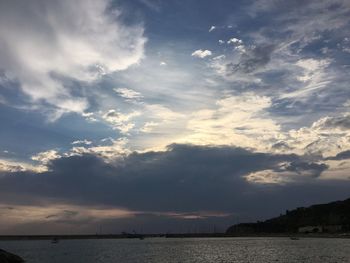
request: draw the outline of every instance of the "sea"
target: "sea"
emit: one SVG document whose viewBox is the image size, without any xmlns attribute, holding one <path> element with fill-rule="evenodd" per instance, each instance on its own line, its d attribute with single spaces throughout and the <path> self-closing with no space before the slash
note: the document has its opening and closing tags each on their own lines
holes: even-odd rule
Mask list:
<svg viewBox="0 0 350 263">
<path fill-rule="evenodd" d="M 292 240 L 287 237 L 277 238 L 147 238 L 143 240 L 135 239 L 102 239 L 80 240 L 61 240 L 55 244 L 48 240 L 26 241 L 0 241 L 0 248 L 16 254 L 25 259 L 27 263 L 120 263 L 140 263 L 144 262 L 155 263 L 202 263 L 206 262 L 265 263 L 275 262 L 296 263 L 343 263 L 350 263 L 350 239 L 330 238 L 301 238 L 297 240 Z"/>
</svg>

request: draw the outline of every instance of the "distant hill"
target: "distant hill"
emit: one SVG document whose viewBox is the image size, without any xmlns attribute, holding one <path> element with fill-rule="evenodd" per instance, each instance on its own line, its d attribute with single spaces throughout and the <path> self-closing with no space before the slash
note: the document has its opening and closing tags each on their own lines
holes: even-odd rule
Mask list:
<svg viewBox="0 0 350 263">
<path fill-rule="evenodd" d="M 305 233 L 316 232 L 350 232 L 350 198 L 343 201 L 330 202 L 332 203 L 314 205 L 306 208 L 302 207 L 289 211 L 287 210 L 285 214 L 265 221 L 254 223 L 243 223 L 234 225 L 228 228 L 226 232 L 228 234 L 238 234 L 261 233 L 292 233 L 301 232 Z"/>
</svg>

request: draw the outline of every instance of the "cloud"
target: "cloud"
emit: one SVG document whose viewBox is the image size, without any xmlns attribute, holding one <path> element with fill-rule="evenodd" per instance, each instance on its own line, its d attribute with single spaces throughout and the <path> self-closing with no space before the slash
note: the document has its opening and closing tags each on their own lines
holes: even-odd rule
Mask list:
<svg viewBox="0 0 350 263">
<path fill-rule="evenodd" d="M 102 116 L 105 121 L 111 124 L 114 128 L 119 130 L 121 133 L 126 134 L 134 127 L 134 124 L 130 122 L 131 119 L 140 115 L 141 113 L 137 111 L 125 114 L 117 111 L 113 109 L 112 109 L 108 111 Z"/>
<path fill-rule="evenodd" d="M 83 112 L 82 115 L 87 121 L 91 122 L 95 122 L 98 120 L 93 116 L 96 115 L 92 112 Z"/>
<path fill-rule="evenodd" d="M 339 160 L 350 159 L 350 150 L 346 150 L 348 151 L 343 151 L 339 153 L 335 156 L 329 157 L 325 159 L 327 160 Z"/>
<path fill-rule="evenodd" d="M 253 16 L 262 15 L 274 15 L 273 23 L 275 23 L 274 27 L 279 28 L 283 27 L 287 30 L 305 38 L 304 40 L 308 41 L 308 40 L 321 31 L 338 29 L 346 25 L 348 20 L 347 18 L 347 14 L 350 8 L 348 1 L 344 0 L 334 1 L 325 0 L 321 1 L 310 1 L 304 5 L 303 10 L 300 10 L 300 1 L 294 1 L 286 5 L 283 1 L 265 0 L 257 0 L 250 7 L 250 11 Z M 309 18 L 318 18 L 312 21 Z"/>
<path fill-rule="evenodd" d="M 232 44 L 239 45 L 243 44 L 243 41 L 240 39 L 234 37 L 234 38 L 229 39 L 227 42 L 227 44 Z"/>
<path fill-rule="evenodd" d="M 16 161 L 12 160 L 8 160 L 0 159 L 0 173 L 13 172 L 20 172 L 29 171 L 39 173 L 47 170 L 46 167 L 41 165 L 37 166 L 33 165 L 23 162 Z"/>
<path fill-rule="evenodd" d="M 293 172 L 297 174 L 310 176 L 315 177 L 319 177 L 323 171 L 327 170 L 328 166 L 326 164 L 322 163 L 313 163 L 301 161 L 297 162 L 294 162 L 288 163 L 283 166 L 283 170 Z"/>
<path fill-rule="evenodd" d="M 322 118 L 313 124 L 313 128 L 318 129 L 327 130 L 331 130 L 336 129 L 346 131 L 350 128 L 350 114 L 345 114 L 342 116 L 326 117 Z"/>
<path fill-rule="evenodd" d="M 146 40 L 143 36 L 143 28 L 139 25 L 125 25 L 119 18 L 121 11 L 116 9 L 112 10 L 106 10 L 111 7 L 108 0 L 96 1 L 71 1 L 65 0 L 57 2 L 37 0 L 26 2 L 16 1 L 2 1 L 0 5 L 0 68 L 4 70 L 16 78 L 20 83 L 21 90 L 31 98 L 33 104 L 39 105 L 43 102 L 50 104 L 56 109 L 55 119 L 65 112 L 73 112 L 82 113 L 90 106 L 87 97 L 76 95 L 74 90 L 66 82 L 63 78 L 72 78 L 79 81 L 88 82 L 94 81 L 100 76 L 114 71 L 123 70 L 134 64 L 138 63 L 143 56 L 143 48 Z"/>
<path fill-rule="evenodd" d="M 279 141 L 275 143 L 271 146 L 272 151 L 273 150 L 277 150 L 279 152 L 288 152 L 293 150 L 293 148 L 289 146 L 286 142 L 282 141 Z"/>
<path fill-rule="evenodd" d="M 287 132 L 284 142 L 288 145 L 293 148 L 292 152 L 305 153 L 313 155 L 322 155 L 325 157 L 329 157 L 337 155 L 337 154 L 350 148 L 350 135 L 348 127 L 348 120 L 349 114 L 347 113 L 340 116 L 329 117 L 323 117 L 316 121 L 309 127 L 302 127 L 298 129 L 292 129 Z"/>
<path fill-rule="evenodd" d="M 149 116 L 161 121 L 170 121 L 177 120 L 186 116 L 173 110 L 163 105 L 159 104 L 147 104 L 149 105 L 145 105 L 145 110 L 148 112 Z"/>
<path fill-rule="evenodd" d="M 269 63 L 272 54 L 275 48 L 274 45 L 269 44 L 271 45 L 263 45 L 254 47 L 248 50 L 242 54 L 239 62 L 235 64 L 236 63 L 230 63 L 226 65 L 227 69 L 227 74 L 244 73 L 248 74 L 256 71 L 260 69 Z"/>
<path fill-rule="evenodd" d="M 234 47 L 239 44 L 241 38 L 246 40 L 245 49 L 249 56 L 238 57 L 226 51 L 227 59 L 219 63 L 215 61 L 214 66 L 218 74 L 226 80 L 241 85 L 235 88 L 258 90 L 261 94 L 282 99 L 285 107 L 276 108 L 275 115 L 300 115 L 301 111 L 309 111 L 308 117 L 303 115 L 303 121 L 312 121 L 320 116 L 320 112 L 337 111 L 338 105 L 344 103 L 345 98 L 349 95 L 346 89 L 348 78 L 344 64 L 347 59 L 341 47 L 347 46 L 345 39 L 349 33 L 348 27 L 349 21 L 348 14 L 350 7 L 346 1 L 309 1 L 301 11 L 297 0 L 286 5 L 280 1 L 262 1 L 256 1 L 246 8 L 252 11 L 250 19 L 243 22 L 232 15 L 231 22 L 238 25 L 240 37 L 233 37 L 230 43 Z M 251 54 L 255 47 L 273 47 L 257 54 Z M 321 50 L 328 50 L 327 54 L 322 54 Z M 251 24 L 256 25 L 252 29 Z"/>
<path fill-rule="evenodd" d="M 49 163 L 50 161 L 61 157 L 61 156 L 58 151 L 54 150 L 51 150 L 47 151 L 41 152 L 31 157 L 32 160 L 37 161 L 45 165 Z"/>
<path fill-rule="evenodd" d="M 200 49 L 195 51 L 190 55 L 192 56 L 200 58 L 204 58 L 208 56 L 211 56 L 212 54 L 213 53 L 209 50 L 204 50 Z"/>
<path fill-rule="evenodd" d="M 181 203 L 171 198 L 166 193 L 170 191 L 177 196 L 184 192 L 185 196 L 181 200 L 192 193 L 184 191 L 192 189 L 193 193 L 204 194 L 205 189 L 209 189 L 216 186 L 220 187 L 232 180 L 232 186 L 239 187 L 245 184 L 241 177 L 249 172 L 258 171 L 264 167 L 274 167 L 283 161 L 298 161 L 299 157 L 292 155 L 274 155 L 251 152 L 240 148 L 230 147 L 215 147 L 184 145 L 170 145 L 166 151 L 158 152 L 132 153 L 122 158 L 118 158 L 108 163 L 91 153 L 83 153 L 54 159 L 48 164 L 49 170 L 41 175 L 20 173 L 16 175 L 2 177 L 1 191 L 8 188 L 4 193 L 8 191 L 22 193 L 34 191 L 32 194 L 59 196 L 72 200 L 88 202 L 95 202 L 106 194 L 107 196 L 113 192 L 113 197 L 105 199 L 107 203 L 127 207 L 131 206 L 138 211 L 146 208 L 154 210 L 168 210 L 167 205 L 172 204 L 176 206 L 175 210 L 187 208 L 181 207 Z M 75 187 L 73 181 L 85 184 L 81 191 L 91 193 L 83 199 L 80 192 Z M 201 209 L 214 209 L 210 205 L 198 204 Z M 196 201 L 192 200 L 188 203 L 193 210 L 196 206 Z M 163 194 L 168 197 L 162 201 L 157 201 Z M 149 201 L 143 200 L 142 196 L 148 196 Z M 96 189 L 96 181 L 100 185 L 99 190 Z M 46 187 L 37 187 L 44 183 Z M 26 185 L 32 180 L 33 185 Z M 153 207 L 151 199 L 155 202 Z M 105 191 L 100 191 L 102 186 Z M 211 183 L 215 184 L 209 187 Z"/>
<path fill-rule="evenodd" d="M 46 214 L 52 221 L 96 222 L 113 225 L 125 224 L 121 220 L 131 220 L 136 225 L 140 220 L 158 222 L 165 220 L 170 224 L 170 219 L 205 220 L 211 215 L 237 215 L 248 214 L 255 219 L 291 206 L 303 205 L 307 202 L 342 198 L 348 195 L 350 164 L 348 154 L 350 148 L 348 88 L 349 8 L 347 1 L 307 1 L 300 10 L 299 2 L 268 1 L 254 1 L 252 8 L 247 5 L 223 18 L 235 27 L 220 26 L 203 35 L 210 39 L 200 39 L 202 46 L 208 46 L 210 50 L 201 49 L 192 41 L 182 41 L 204 25 L 189 27 L 186 20 L 186 29 L 175 33 L 167 27 L 184 28 L 175 21 L 163 26 L 148 15 L 165 7 L 156 20 L 166 17 L 168 4 L 157 0 L 137 1 L 125 5 L 139 7 L 141 2 L 153 10 L 145 10 L 145 25 L 158 25 L 146 29 L 152 39 L 144 58 L 144 26 L 128 16 L 116 5 L 107 1 L 62 1 L 57 3 L 38 0 L 24 3 L 14 0 L 0 6 L 0 63 L 0 91 L 1 121 L 9 132 L 22 130 L 31 138 L 37 133 L 40 138 L 40 147 L 28 150 L 28 139 L 16 154 L 7 139 L 2 142 L 1 148 L 10 150 L 11 154 L 3 155 L 8 159 L 0 161 L 0 198 L 3 202 L 15 205 L 25 214 L 23 205 L 58 207 L 63 204 L 68 207 Z M 123 209 L 134 213 L 126 219 L 98 218 L 93 221 L 89 215 L 79 217 L 84 209 L 95 209 L 105 205 L 110 209 Z M 34 127 L 39 125 L 23 111 L 45 112 L 54 121 L 68 111 L 80 114 L 66 116 L 58 122 L 40 124 L 40 128 L 47 129 L 51 138 L 41 138 L 41 131 L 32 133 Z M 12 103 L 22 112 L 14 117 L 6 110 Z M 93 138 L 94 143 L 90 144 L 77 138 Z M 27 121 L 31 126 L 21 126 L 22 120 Z M 194 50 L 191 57 L 183 50 Z M 212 38 L 214 33 L 223 33 L 217 38 Z M 248 16 L 240 14 L 250 8 Z M 197 62 L 192 57 L 206 58 Z M 31 157 L 33 151 L 38 153 Z"/>
<path fill-rule="evenodd" d="M 227 57 L 224 55 L 220 55 L 212 58 L 214 60 L 219 60 L 224 59 Z"/>
<path fill-rule="evenodd" d="M 130 151 L 127 147 L 128 142 L 128 138 L 122 137 L 120 138 L 115 140 L 111 138 L 103 139 L 102 142 L 106 142 L 108 139 L 109 143 L 109 144 L 105 145 L 89 146 L 90 145 L 84 146 L 75 146 L 68 151 L 69 152 L 64 153 L 64 156 L 88 155 L 90 154 L 104 159 L 105 163 L 106 162 L 114 161 L 122 156 L 123 156 L 130 153 Z"/>
<path fill-rule="evenodd" d="M 269 169 L 265 170 L 264 170 L 251 173 L 246 176 L 246 179 L 250 182 L 258 184 L 269 184 L 284 185 L 292 182 L 293 178 L 295 174 L 287 171 L 277 172 L 273 170 Z"/>
<path fill-rule="evenodd" d="M 209 30 L 209 32 L 211 32 L 215 30 L 216 28 L 216 26 L 211 26 Z"/>
<path fill-rule="evenodd" d="M 29 205 L 13 205 L 9 206 L 0 204 L 0 213 L 6 213 L 6 217 L 0 218 L 1 226 L 7 226 L 3 228 L 0 226 L 0 230 L 4 232 L 10 228 L 14 228 L 18 225 L 35 223 L 45 225 L 50 224 L 54 229 L 59 225 L 63 225 L 74 226 L 74 233 L 79 233 L 84 226 L 88 225 L 98 225 L 109 220 L 118 221 L 122 219 L 132 220 L 136 217 L 148 216 L 154 216 L 173 219 L 187 220 L 196 219 L 201 219 L 230 216 L 229 213 L 210 211 L 203 211 L 192 213 L 170 212 L 163 212 L 151 211 L 147 212 L 139 211 L 131 211 L 127 209 L 104 206 L 87 206 L 64 204 L 56 204 L 52 206 L 46 204 L 41 206 Z"/>
<path fill-rule="evenodd" d="M 147 133 L 152 132 L 159 124 L 160 123 L 152 122 L 146 122 L 144 126 L 142 127 L 140 131 Z"/>
<path fill-rule="evenodd" d="M 160 12 L 162 7 L 161 1 L 157 0 L 139 0 L 139 1 L 150 9 L 157 12 Z"/>
<path fill-rule="evenodd" d="M 122 97 L 129 101 L 136 101 L 142 98 L 143 96 L 138 92 L 131 89 L 125 88 L 115 88 L 114 91 L 116 92 Z"/>
<path fill-rule="evenodd" d="M 343 180 L 337 183 L 330 178 L 326 180 L 320 178 L 319 174 L 326 172 L 327 166 L 321 163 L 306 162 L 304 157 L 291 154 L 271 154 L 251 151 L 240 148 L 223 146 L 219 147 L 184 145 L 170 145 L 166 151 L 156 152 L 130 153 L 108 162 L 90 153 L 61 157 L 50 162 L 48 171 L 39 174 L 28 172 L 2 172 L 0 178 L 0 198 L 6 206 L 46 207 L 56 211 L 36 210 L 49 220 L 63 220 L 68 217 L 74 221 L 84 220 L 79 216 L 92 218 L 117 217 L 118 211 L 126 211 L 126 216 L 139 217 L 138 213 L 155 214 L 170 218 L 197 218 L 211 216 L 234 214 L 244 214 L 265 216 L 280 212 L 279 210 L 303 204 L 307 201 L 342 198 L 348 194 L 349 181 Z M 78 212 L 76 213 L 67 213 L 63 210 Z M 272 209 L 266 209 L 267 202 Z"/>
<path fill-rule="evenodd" d="M 321 178 L 328 179 L 349 180 L 350 178 L 349 174 L 350 172 L 350 163 L 348 159 L 341 160 L 343 159 L 340 158 L 344 158 L 347 156 L 339 156 L 335 158 L 327 158 L 325 162 L 325 163 L 329 168 L 325 171 L 322 174 Z"/>
<path fill-rule="evenodd" d="M 200 145 L 206 144 L 219 145 L 232 145 L 262 150 L 266 150 L 267 143 L 277 139 L 280 133 L 280 128 L 278 124 L 267 116 L 262 113 L 271 106 L 271 101 L 269 97 L 261 96 L 248 92 L 237 95 L 228 96 L 216 101 L 216 108 L 204 109 L 192 113 L 187 124 L 188 135 L 181 139 L 179 142 L 199 144 Z"/>
<path fill-rule="evenodd" d="M 245 176 L 248 181 L 259 184 L 276 184 L 283 185 L 295 182 L 301 181 L 305 181 L 308 177 L 315 178 L 320 177 L 321 174 L 329 168 L 326 164 L 322 163 L 305 162 L 300 160 L 289 162 L 282 162 L 276 165 L 274 169 L 268 169 L 255 172 L 249 174 Z"/>
<path fill-rule="evenodd" d="M 297 76 L 297 80 L 306 84 L 307 85 L 300 85 L 300 88 L 293 92 L 290 92 L 282 95 L 281 98 L 302 98 L 311 93 L 324 88 L 328 87 L 332 81 L 334 77 L 332 73 L 330 73 L 327 69 L 330 63 L 330 59 L 319 59 L 321 60 L 313 59 L 301 59 L 296 62 L 296 65 L 303 69 L 302 75 Z"/>
<path fill-rule="evenodd" d="M 85 139 L 83 140 L 78 140 L 74 141 L 71 143 L 72 145 L 81 144 L 89 145 L 92 144 L 92 141 L 90 141 Z"/>
<path fill-rule="evenodd" d="M 95 220 L 101 218 L 111 218 L 130 217 L 134 215 L 134 213 L 125 209 L 118 209 L 109 207 L 89 207 L 89 210 L 85 207 L 74 205 L 67 205 L 61 204 L 59 205 L 55 205 L 55 207 L 45 206 L 26 206 L 20 205 L 12 206 L 11 209 L 6 209 L 6 206 L 0 205 L 0 210 L 6 210 L 7 215 L 7 219 L 9 219 L 9 224 L 12 220 L 14 224 L 15 223 L 19 223 L 31 221 L 57 221 L 55 222 L 64 221 L 80 221 L 89 219 L 90 220 Z"/>
<path fill-rule="evenodd" d="M 311 148 L 319 148 L 322 153 L 327 156 L 330 156 L 345 150 L 349 149 L 349 141 L 350 135 L 348 130 L 343 127 L 337 125 L 343 125 L 343 123 L 337 123 L 332 121 L 332 118 L 326 117 L 322 118 L 313 124 L 309 132 L 306 130 L 302 132 L 305 136 L 308 132 L 310 138 L 315 140 L 306 147 Z M 323 124 L 330 124 L 330 126 L 323 126 Z M 338 120 L 338 117 L 333 118 Z M 337 126 L 331 126 L 335 124 Z"/>
</svg>

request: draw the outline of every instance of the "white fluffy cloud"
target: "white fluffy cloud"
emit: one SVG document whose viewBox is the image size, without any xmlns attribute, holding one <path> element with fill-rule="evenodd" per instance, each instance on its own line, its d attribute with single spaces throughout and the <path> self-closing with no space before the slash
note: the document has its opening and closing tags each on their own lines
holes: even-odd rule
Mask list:
<svg viewBox="0 0 350 263">
<path fill-rule="evenodd" d="M 115 160 L 115 159 L 127 154 L 130 154 L 130 150 L 127 147 L 128 142 L 127 138 L 121 138 L 117 140 L 110 139 L 110 144 L 108 145 L 90 146 L 89 145 L 85 146 L 76 146 L 74 147 L 64 154 L 66 156 L 80 155 L 87 154 L 91 154 L 96 155 L 102 157 L 106 161 Z"/>
<path fill-rule="evenodd" d="M 43 165 L 35 166 L 27 163 L 23 163 L 15 160 L 8 160 L 0 159 L 0 172 L 17 172 L 30 171 L 38 173 L 42 172 L 47 170 L 46 166 Z"/>
<path fill-rule="evenodd" d="M 230 39 L 226 42 L 229 44 L 242 44 L 243 42 L 243 41 L 237 38 L 234 37 Z"/>
<path fill-rule="evenodd" d="M 44 167 L 51 161 L 56 159 L 61 158 L 61 156 L 58 151 L 54 150 L 50 150 L 42 152 L 41 152 L 31 157 L 31 159 L 40 163 Z"/>
<path fill-rule="evenodd" d="M 131 119 L 140 115 L 141 113 L 136 111 L 126 114 L 117 111 L 112 109 L 107 112 L 102 116 L 104 120 L 112 125 L 116 129 L 120 131 L 121 133 L 126 134 L 135 126 L 131 121 Z"/>
<path fill-rule="evenodd" d="M 61 1 L 47 1 L 41 0 L 25 1 L 0 1 L 0 67 L 20 82 L 23 92 L 29 96 L 35 104 L 43 102 L 53 105 L 58 110 L 59 114 L 66 112 L 73 112 L 82 113 L 89 105 L 87 99 L 81 96 L 74 96 L 72 91 L 61 81 L 61 76 L 89 82 L 94 80 L 100 76 L 109 72 L 126 69 L 131 65 L 138 63 L 143 56 L 144 44 L 146 40 L 143 36 L 143 27 L 138 25 L 128 27 L 118 20 L 119 10 L 108 11 L 109 4 L 108 0 L 95 1 L 91 0 Z"/>
<path fill-rule="evenodd" d="M 293 150 L 297 153 L 319 154 L 325 157 L 334 156 L 340 152 L 348 150 L 350 147 L 350 134 L 349 130 L 350 122 L 350 113 L 334 117 L 324 117 L 316 121 L 309 127 L 303 127 L 299 129 L 293 129 L 289 131 L 287 143 L 295 149 Z"/>
<path fill-rule="evenodd" d="M 213 53 L 209 50 L 204 50 L 200 49 L 195 51 L 190 55 L 192 56 L 200 58 L 204 58 L 208 56 L 211 56 L 212 54 Z"/>
</svg>

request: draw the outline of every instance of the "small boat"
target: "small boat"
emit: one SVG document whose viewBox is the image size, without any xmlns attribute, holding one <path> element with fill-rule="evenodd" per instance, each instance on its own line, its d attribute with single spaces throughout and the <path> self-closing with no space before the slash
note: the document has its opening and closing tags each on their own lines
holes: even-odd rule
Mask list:
<svg viewBox="0 0 350 263">
<path fill-rule="evenodd" d="M 297 237 L 290 237 L 291 240 L 299 240 L 299 238 Z"/>
<path fill-rule="evenodd" d="M 55 237 L 55 238 L 52 239 L 51 242 L 52 243 L 54 244 L 59 243 L 59 239 Z"/>
</svg>

